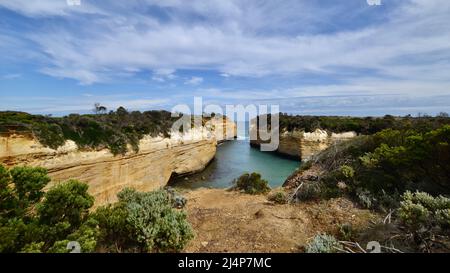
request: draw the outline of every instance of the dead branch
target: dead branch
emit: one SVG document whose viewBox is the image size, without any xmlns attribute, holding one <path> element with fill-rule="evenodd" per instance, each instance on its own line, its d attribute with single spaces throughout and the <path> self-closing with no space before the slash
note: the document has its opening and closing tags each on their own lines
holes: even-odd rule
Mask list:
<svg viewBox="0 0 450 273">
<path fill-rule="evenodd" d="M 395 210 L 390 209 L 390 211 L 384 219 L 383 222 L 383 224 L 386 224 L 386 221 L 389 225 L 391 222 L 391 217 L 393 213 Z"/>
<path fill-rule="evenodd" d="M 292 195 L 291 195 L 289 199 L 289 203 L 293 203 L 292 202 L 297 193 L 303 185 L 304 183 L 305 182 L 301 182 L 301 183 L 296 189 Z"/>
<path fill-rule="evenodd" d="M 381 246 L 382 250 L 383 249 L 389 250 L 395 253 L 403 253 L 402 251 L 395 248 L 396 247 L 391 247 Z"/>
</svg>

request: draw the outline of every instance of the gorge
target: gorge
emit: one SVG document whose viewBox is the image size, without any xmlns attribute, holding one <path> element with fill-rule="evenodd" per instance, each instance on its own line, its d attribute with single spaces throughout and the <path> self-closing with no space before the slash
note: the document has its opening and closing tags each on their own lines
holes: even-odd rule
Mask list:
<svg viewBox="0 0 450 273">
<path fill-rule="evenodd" d="M 227 120 L 223 122 L 218 121 L 214 123 L 215 128 L 224 128 L 224 130 L 216 130 L 212 132 L 204 127 L 190 130 L 187 134 L 176 133 L 169 138 L 160 136 L 154 137 L 146 136 L 139 141 L 139 152 L 135 153 L 129 148 L 127 154 L 114 156 L 108 149 L 92 150 L 80 150 L 73 141 L 67 140 L 64 145 L 56 149 L 45 147 L 36 140 L 31 134 L 11 134 L 0 136 L 0 164 L 7 166 L 25 165 L 46 168 L 52 180 L 50 187 L 55 183 L 73 179 L 85 182 L 89 185 L 89 191 L 95 198 L 96 206 L 116 201 L 116 194 L 126 187 L 131 187 L 141 191 L 150 191 L 165 186 L 173 174 L 182 174 L 193 173 L 203 170 L 215 156 L 217 143 L 225 141 L 227 137 L 235 138 L 235 124 Z"/>
<path fill-rule="evenodd" d="M 166 128 L 173 128 L 171 123 L 161 123 L 160 115 L 169 115 L 163 112 L 131 113 L 123 114 L 119 112 L 105 115 L 83 115 L 58 118 L 27 115 L 23 113 L 5 113 L 0 128 L 0 171 L 5 181 L 15 181 L 11 187 L 20 190 L 23 177 L 35 184 L 34 172 L 44 178 L 47 172 L 51 180 L 43 190 L 59 205 L 59 193 L 85 189 L 92 197 L 91 211 L 97 220 L 109 223 L 110 213 L 123 213 L 122 209 L 142 208 L 142 216 L 146 216 L 151 207 L 157 208 L 163 205 L 158 200 L 166 194 L 174 194 L 164 200 L 172 202 L 166 205 L 176 213 L 186 213 L 186 220 L 195 231 L 195 237 L 189 235 L 179 248 L 189 252 L 305 252 L 310 241 L 319 231 L 346 240 L 341 228 L 358 229 L 358 237 L 353 238 L 365 243 L 365 236 L 373 236 L 371 223 L 382 223 L 383 215 L 376 210 L 393 209 L 402 199 L 418 197 L 395 194 L 406 186 L 436 194 L 441 191 L 448 192 L 445 179 L 448 174 L 448 154 L 448 118 L 369 118 L 284 116 L 280 121 L 279 148 L 274 152 L 263 152 L 258 149 L 260 141 L 247 139 L 248 131 L 240 132 L 236 123 L 224 118 L 202 120 L 202 126 L 183 132 L 174 130 L 164 135 Z M 266 184 L 267 191 L 253 193 L 238 185 L 243 181 L 251 185 Z M 378 162 L 394 164 L 394 173 L 373 164 Z M 57 137 L 65 141 L 54 147 L 47 145 Z M 405 177 L 417 177 L 417 183 L 407 185 L 408 181 Z M 411 156 L 424 149 L 427 154 L 421 158 Z M 133 145 L 133 136 L 138 136 L 137 150 Z M 16 168 L 16 166 L 42 167 L 44 169 Z M 109 240 L 101 240 L 98 246 L 108 245 Z M 395 189 L 389 186 L 390 181 L 395 181 Z M 434 172 L 422 172 L 417 166 Z M 417 193 L 419 197 L 430 197 L 424 193 Z M 120 251 L 110 245 L 108 251 Z M 110 141 L 122 137 L 124 142 Z M 395 160 L 382 161 L 387 156 Z M 150 202 L 140 203 L 143 197 Z M 127 152 L 120 152 L 125 144 Z"/>
<path fill-rule="evenodd" d="M 348 140 L 357 136 L 355 132 L 351 131 L 339 133 L 331 132 L 327 132 L 326 130 L 316 129 L 312 132 L 306 132 L 303 130 L 284 131 L 280 133 L 278 149 L 275 151 L 279 154 L 287 156 L 305 162 L 311 159 L 316 154 L 332 145 L 336 144 L 343 141 Z M 256 147 L 260 147 L 262 141 L 258 139 L 254 140 L 251 140 L 250 144 Z"/>
<path fill-rule="evenodd" d="M 33 134 L 9 133 L 0 136 L 0 164 L 7 166 L 25 165 L 46 168 L 53 182 L 49 186 L 71 179 L 82 181 L 89 185 L 89 191 L 95 198 L 97 206 L 117 201 L 116 194 L 126 187 L 131 187 L 141 191 L 150 191 L 166 186 L 168 182 L 183 188 L 196 188 L 201 187 L 224 188 L 230 187 L 233 179 L 246 172 L 262 173 L 272 187 L 278 187 L 300 166 L 299 159 L 306 161 L 315 154 L 333 144 L 353 137 L 357 134 L 353 132 L 327 134 L 325 130 L 317 129 L 311 133 L 297 130 L 290 132 L 285 130 L 280 136 L 280 144 L 276 154 L 258 151 L 258 140 L 239 140 L 223 143 L 237 137 L 237 124 L 227 119 L 211 119 L 209 126 L 190 130 L 187 134 L 176 133 L 168 137 L 147 135 L 139 140 L 139 152 L 133 152 L 129 144 L 126 154 L 114 155 L 107 148 L 95 149 L 80 149 L 74 141 L 67 139 L 61 147 L 55 148 L 45 147 Z M 291 157 L 284 158 L 278 155 Z M 244 136 L 249 133 L 243 132 Z"/>
</svg>

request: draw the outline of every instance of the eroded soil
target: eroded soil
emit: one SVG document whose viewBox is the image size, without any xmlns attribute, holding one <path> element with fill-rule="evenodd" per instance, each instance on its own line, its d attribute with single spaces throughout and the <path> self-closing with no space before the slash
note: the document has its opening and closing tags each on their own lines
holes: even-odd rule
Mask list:
<svg viewBox="0 0 450 273">
<path fill-rule="evenodd" d="M 354 229 L 362 229 L 368 225 L 378 217 L 369 211 L 357 208 L 352 202 L 344 198 L 290 205 L 280 205 L 269 202 L 266 195 L 251 195 L 219 189 L 197 189 L 183 194 L 188 200 L 187 207 L 188 219 L 195 231 L 196 235 L 195 239 L 191 241 L 185 250 L 187 252 L 300 252 L 307 244 L 310 239 L 319 233 L 325 232 L 333 234 L 337 234 L 340 224 L 351 224 Z"/>
</svg>

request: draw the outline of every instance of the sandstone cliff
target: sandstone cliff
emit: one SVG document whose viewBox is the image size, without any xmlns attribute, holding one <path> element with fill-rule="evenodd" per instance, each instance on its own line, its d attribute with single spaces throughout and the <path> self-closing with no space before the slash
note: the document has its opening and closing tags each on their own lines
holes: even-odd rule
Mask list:
<svg viewBox="0 0 450 273">
<path fill-rule="evenodd" d="M 221 143 L 225 141 L 235 139 L 237 136 L 237 126 L 235 122 L 228 121 L 225 117 L 224 119 L 220 118 L 214 118 L 209 121 L 209 123 L 210 123 L 215 136 L 218 143 Z"/>
<path fill-rule="evenodd" d="M 72 141 L 66 141 L 65 145 L 55 150 L 43 146 L 30 135 L 21 135 L 15 134 L 7 136 L 0 136 L 0 163 L 8 166 L 23 165 L 45 167 L 53 181 L 49 185 L 70 179 L 76 179 L 89 184 L 89 191 L 96 199 L 96 206 L 116 201 L 116 193 L 126 187 L 132 187 L 141 191 L 149 191 L 166 185 L 172 174 L 183 174 L 200 171 L 214 158 L 216 152 L 217 140 L 223 141 L 227 139 L 222 131 L 212 132 L 203 128 L 194 129 L 185 134 L 177 133 L 168 138 L 147 136 L 140 140 L 139 153 L 129 152 L 124 155 L 114 156 L 108 149 L 85 151 L 79 150 L 76 144 Z M 235 125 L 228 121 L 224 123 L 216 122 L 216 126 L 220 125 L 231 130 Z"/>
<path fill-rule="evenodd" d="M 313 132 L 295 131 L 285 131 L 280 133 L 279 142 L 279 146 L 276 152 L 288 156 L 304 161 L 308 161 L 313 156 L 319 152 L 327 148 L 331 145 L 340 141 L 344 141 L 354 137 L 357 135 L 355 132 L 333 133 L 330 134 L 324 130 L 317 129 Z M 251 145 L 258 147 L 262 141 L 259 140 L 251 140 Z"/>
</svg>

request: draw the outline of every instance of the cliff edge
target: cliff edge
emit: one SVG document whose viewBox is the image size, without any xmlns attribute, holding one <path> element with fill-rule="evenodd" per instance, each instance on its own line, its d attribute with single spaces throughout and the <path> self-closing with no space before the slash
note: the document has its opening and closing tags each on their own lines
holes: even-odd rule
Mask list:
<svg viewBox="0 0 450 273">
<path fill-rule="evenodd" d="M 135 153 L 130 146 L 126 154 L 114 156 L 108 149 L 93 150 L 80 150 L 73 141 L 67 140 L 64 145 L 55 150 L 41 145 L 31 134 L 11 134 L 0 136 L 0 163 L 10 167 L 20 165 L 25 165 L 46 168 L 52 180 L 48 187 L 60 182 L 71 179 L 75 179 L 89 184 L 89 191 L 95 198 L 95 205 L 98 206 L 116 201 L 116 194 L 126 187 L 131 187 L 141 191 L 150 191 L 166 185 L 172 174 L 184 174 L 203 170 L 215 156 L 217 141 L 225 141 L 235 134 L 235 124 L 227 120 L 220 121 L 216 120 L 214 124 L 216 128 L 223 127 L 227 130 L 209 130 L 204 127 L 190 130 L 187 134 L 176 133 L 168 137 L 156 137 L 146 136 L 139 141 L 139 152 Z"/>
</svg>

